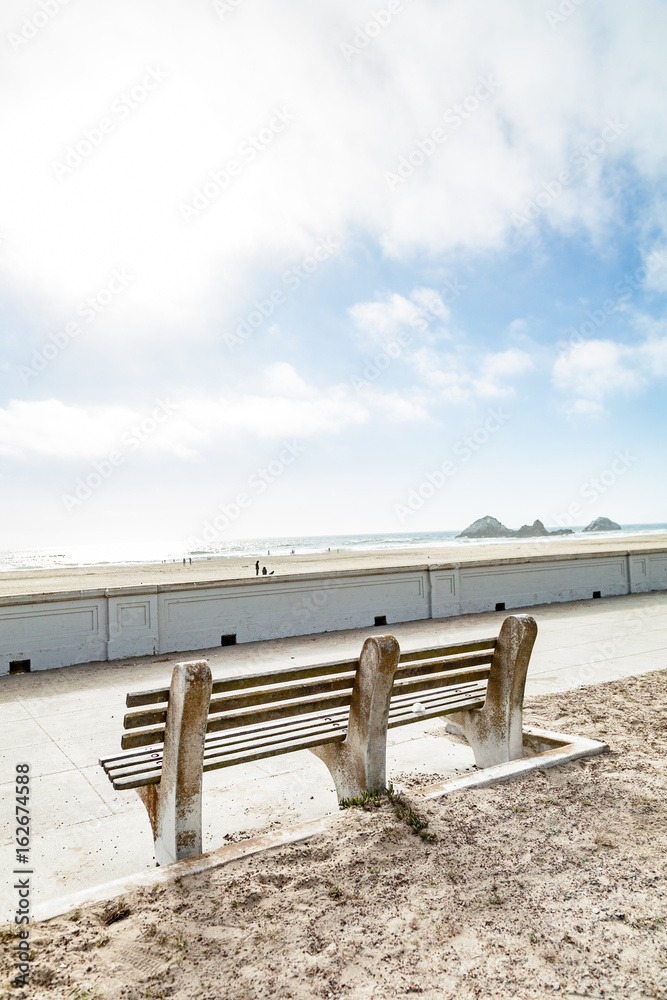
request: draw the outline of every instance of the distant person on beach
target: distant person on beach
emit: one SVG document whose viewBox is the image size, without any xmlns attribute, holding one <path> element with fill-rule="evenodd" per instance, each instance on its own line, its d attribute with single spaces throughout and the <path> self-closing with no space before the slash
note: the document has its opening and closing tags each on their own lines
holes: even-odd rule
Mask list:
<svg viewBox="0 0 667 1000">
<path fill-rule="evenodd" d="M 264 566 L 262 569 L 262 575 L 267 575 L 267 568 Z"/>
<path fill-rule="evenodd" d="M 259 560 L 257 560 L 255 565 L 256 575 L 257 576 L 259 575 L 260 567 Z"/>
</svg>

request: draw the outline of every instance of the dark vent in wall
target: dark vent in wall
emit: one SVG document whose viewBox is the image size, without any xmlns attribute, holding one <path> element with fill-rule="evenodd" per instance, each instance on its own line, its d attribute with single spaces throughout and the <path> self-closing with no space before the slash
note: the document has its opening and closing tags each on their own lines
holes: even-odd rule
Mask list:
<svg viewBox="0 0 667 1000">
<path fill-rule="evenodd" d="M 387 626 L 387 619 L 385 614 L 380 616 L 374 616 L 374 626 Z"/>
<path fill-rule="evenodd" d="M 601 591 L 594 591 L 593 594 L 593 598 L 596 599 L 601 598 Z"/>
<path fill-rule="evenodd" d="M 29 659 L 10 661 L 9 666 L 9 674 L 29 672 L 31 671 L 31 660 Z"/>
<path fill-rule="evenodd" d="M 500 602 L 495 604 L 495 611 L 506 611 L 505 602 Z"/>
<path fill-rule="evenodd" d="M 226 646 L 235 645 L 237 641 L 237 637 L 236 634 L 222 634 L 221 637 L 221 646 Z"/>
</svg>

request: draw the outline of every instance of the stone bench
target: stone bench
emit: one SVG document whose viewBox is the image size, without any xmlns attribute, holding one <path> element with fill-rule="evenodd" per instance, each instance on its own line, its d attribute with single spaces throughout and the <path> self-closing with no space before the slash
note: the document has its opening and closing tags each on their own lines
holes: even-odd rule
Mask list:
<svg viewBox="0 0 667 1000">
<path fill-rule="evenodd" d="M 525 614 L 506 618 L 497 636 L 402 653 L 393 635 L 369 637 L 357 659 L 214 680 L 205 660 L 175 664 L 170 687 L 128 694 L 121 752 L 99 760 L 115 789 L 136 789 L 145 804 L 152 825 L 157 863 L 164 864 L 202 853 L 202 772 L 309 748 L 328 766 L 340 801 L 386 785 L 386 730 L 437 716 L 449 715 L 452 728 L 464 735 L 472 746 L 477 766 L 482 768 L 520 758 L 523 754 L 522 709 L 526 672 L 537 631 L 535 620 Z"/>
</svg>

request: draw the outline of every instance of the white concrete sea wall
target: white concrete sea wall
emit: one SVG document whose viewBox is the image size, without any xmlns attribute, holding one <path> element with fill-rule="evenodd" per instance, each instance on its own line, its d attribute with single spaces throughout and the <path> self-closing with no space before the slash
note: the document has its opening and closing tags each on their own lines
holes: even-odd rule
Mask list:
<svg viewBox="0 0 667 1000">
<path fill-rule="evenodd" d="M 627 559 L 623 554 L 609 557 L 583 558 L 554 561 L 544 564 L 530 563 L 504 564 L 495 566 L 465 567 L 460 573 L 460 613 L 475 613 L 494 609 L 496 603 L 504 602 L 506 609 L 533 606 L 537 604 L 586 599 L 599 591 L 601 596 L 614 596 L 630 592 Z"/>
<path fill-rule="evenodd" d="M 313 574 L 214 585 L 182 586 L 160 593 L 159 652 L 166 652 L 208 648 L 220 644 L 223 635 L 236 635 L 237 642 L 292 636 L 373 625 L 376 616 L 386 615 L 387 622 L 429 618 L 428 585 L 428 569 L 403 571 L 388 570 L 373 574 Z"/>
<path fill-rule="evenodd" d="M 94 661 L 208 648 L 227 642 L 243 642 L 410 621 L 494 610 L 507 610 L 557 602 L 667 589 L 667 551 L 654 549 L 630 553 L 604 552 L 575 556 L 544 556 L 452 564 L 280 576 L 234 581 L 213 581 L 203 584 L 179 584 L 0 598 L 0 675 L 22 669 L 39 670 Z"/>
<path fill-rule="evenodd" d="M 31 671 L 104 659 L 108 659 L 108 602 L 105 597 L 91 594 L 71 595 L 58 595 L 58 599 L 13 598 L 0 601 L 0 674 L 10 673 L 10 664 L 29 660 Z"/>
</svg>

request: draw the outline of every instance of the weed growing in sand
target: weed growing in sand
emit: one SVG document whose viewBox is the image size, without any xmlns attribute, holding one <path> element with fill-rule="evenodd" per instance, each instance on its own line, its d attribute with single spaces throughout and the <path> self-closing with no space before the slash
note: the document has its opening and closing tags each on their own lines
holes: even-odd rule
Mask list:
<svg viewBox="0 0 667 1000">
<path fill-rule="evenodd" d="M 339 899 L 343 894 L 342 890 L 339 885 L 334 885 L 329 888 L 328 892 L 328 896 L 333 899 Z"/>
<path fill-rule="evenodd" d="M 392 785 L 387 788 L 387 796 L 389 800 L 394 806 L 395 814 L 399 820 L 404 818 L 411 831 L 425 840 L 434 841 L 438 838 L 434 834 L 427 831 L 428 821 L 419 816 L 407 802 L 400 793 L 394 793 Z"/>
<path fill-rule="evenodd" d="M 84 987 L 74 987 L 69 993 L 69 997 L 73 998 L 73 1000 L 104 1000 L 104 994 L 92 987 L 88 988 Z"/>
<path fill-rule="evenodd" d="M 492 905 L 501 905 L 505 902 L 504 897 L 501 897 L 498 892 L 498 887 L 494 884 L 492 887 L 492 894 L 489 898 L 488 902 Z"/>
<path fill-rule="evenodd" d="M 6 941 L 18 936 L 20 932 L 20 930 L 18 926 L 14 924 L 9 924 L 0 928 L 0 941 Z"/>
<path fill-rule="evenodd" d="M 361 796 L 355 798 L 341 799 L 339 805 L 339 809 L 346 809 L 352 807 L 360 807 L 368 810 L 373 807 L 379 808 L 382 804 L 382 798 L 387 792 L 386 790 L 376 789 L 370 789 L 363 792 Z"/>
<path fill-rule="evenodd" d="M 391 783 L 385 790 L 377 789 L 365 790 L 360 797 L 340 800 L 339 808 L 344 809 L 352 807 L 359 807 L 367 810 L 380 807 L 385 796 L 394 807 L 394 813 L 399 820 L 405 820 L 411 831 L 425 840 L 434 841 L 438 838 L 434 834 L 427 831 L 428 821 L 418 815 L 400 792 L 395 792 Z"/>
<path fill-rule="evenodd" d="M 68 920 L 75 922 L 79 920 L 81 916 L 81 911 L 78 909 L 74 909 L 68 916 Z"/>
</svg>

